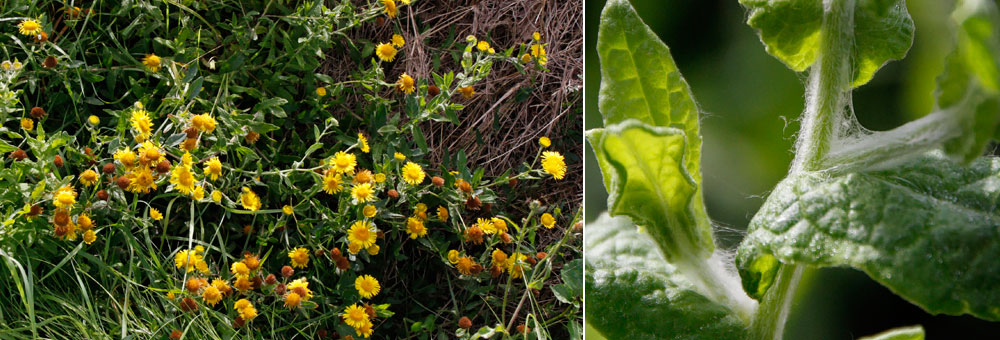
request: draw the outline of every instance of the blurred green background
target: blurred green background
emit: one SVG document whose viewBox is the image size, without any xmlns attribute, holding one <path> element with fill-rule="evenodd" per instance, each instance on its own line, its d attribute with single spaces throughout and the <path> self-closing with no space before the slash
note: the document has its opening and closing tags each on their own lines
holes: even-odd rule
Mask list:
<svg viewBox="0 0 1000 340">
<path fill-rule="evenodd" d="M 806 74 L 797 74 L 766 53 L 755 32 L 745 24 L 746 11 L 734 0 L 630 0 L 644 20 L 670 48 L 677 65 L 690 85 L 703 113 L 701 122 L 704 145 L 702 164 L 706 204 L 710 215 L 719 227 L 716 235 L 726 247 L 735 247 L 742 237 L 747 224 L 768 193 L 787 173 L 800 112 L 803 107 L 803 82 Z M 916 324 L 924 325 L 929 339 L 1000 339 L 1000 325 L 969 317 L 932 316 L 898 297 L 857 271 L 850 269 L 824 269 L 810 271 L 803 282 L 786 333 L 786 339 L 846 340 L 872 334 L 894 327 Z M 951 33 L 946 20 L 954 5 L 952 0 L 909 0 L 907 5 L 916 25 L 915 41 L 906 58 L 884 66 L 871 82 L 854 91 L 854 107 L 860 122 L 870 130 L 888 130 L 930 112 L 933 105 L 934 78 L 941 72 L 945 55 L 951 48 Z M 596 104 L 601 75 L 595 47 L 603 0 L 586 0 L 585 5 L 585 129 L 603 126 Z M 607 195 L 589 143 L 585 152 L 585 216 L 589 222 L 606 210 Z"/>
</svg>

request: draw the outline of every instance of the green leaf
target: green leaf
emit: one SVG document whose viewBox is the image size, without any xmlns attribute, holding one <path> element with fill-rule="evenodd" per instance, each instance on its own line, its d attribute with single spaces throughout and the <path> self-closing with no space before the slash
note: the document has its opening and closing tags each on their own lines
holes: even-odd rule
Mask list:
<svg viewBox="0 0 1000 340">
<path fill-rule="evenodd" d="M 595 129 L 588 132 L 588 138 L 593 146 L 609 193 L 608 204 L 609 213 L 615 216 L 622 215 L 630 217 L 634 223 L 644 227 L 655 242 L 664 252 L 668 260 L 677 261 L 677 257 L 696 255 L 706 259 L 714 249 L 710 226 L 705 219 L 696 217 L 693 198 L 698 187 L 683 165 L 687 146 L 684 132 L 676 128 L 651 126 L 632 119 L 602 129 Z"/>
<path fill-rule="evenodd" d="M 696 292 L 692 284 L 671 265 L 667 263 L 648 236 L 636 231 L 636 227 L 623 218 L 612 218 L 605 214 L 587 225 L 585 287 L 586 321 L 609 339 L 747 339 L 746 327 L 732 311 Z"/>
<path fill-rule="evenodd" d="M 925 336 L 923 326 L 915 325 L 917 326 L 901 327 L 870 336 L 861 338 L 858 340 L 924 340 Z"/>
<path fill-rule="evenodd" d="M 982 154 L 1000 124 L 1000 39 L 1000 15 L 995 4 L 991 1 L 979 0 L 966 0 L 958 2 L 951 19 L 955 22 L 957 33 L 957 45 L 946 61 L 944 72 L 938 77 L 937 106 L 943 110 L 953 109 L 958 118 L 962 133 L 945 143 L 945 150 L 950 154 L 968 162 Z"/>
<path fill-rule="evenodd" d="M 739 0 L 750 11 L 748 24 L 756 29 L 768 52 L 795 71 L 802 72 L 811 66 L 820 55 L 820 33 L 823 17 L 823 1 L 815 0 Z M 852 53 L 852 86 L 857 87 L 866 84 L 881 66 L 891 60 L 903 59 L 912 44 L 914 31 L 914 25 L 905 5 L 905 0 L 855 0 L 853 15 L 854 42 Z"/>
<path fill-rule="evenodd" d="M 939 152 L 932 152 L 886 170 L 854 173 L 833 177 L 823 173 L 793 173 L 777 186 L 750 224 L 749 233 L 739 248 L 737 261 L 745 290 L 758 294 L 774 279 L 761 274 L 771 271 L 769 266 L 753 267 L 762 258 L 773 256 L 783 263 L 797 263 L 818 266 L 850 266 L 861 270 L 902 297 L 930 312 L 954 315 L 969 314 L 988 320 L 1000 320 L 1000 261 L 1000 205 L 996 202 L 1000 194 L 1000 158 L 981 158 L 967 167 L 953 161 Z"/>
</svg>

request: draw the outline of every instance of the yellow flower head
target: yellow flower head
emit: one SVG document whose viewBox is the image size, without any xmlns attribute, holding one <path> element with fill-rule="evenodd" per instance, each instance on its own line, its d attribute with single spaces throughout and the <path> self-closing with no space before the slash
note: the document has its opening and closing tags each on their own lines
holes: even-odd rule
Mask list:
<svg viewBox="0 0 1000 340">
<path fill-rule="evenodd" d="M 316 94 L 321 97 L 326 96 L 327 94 L 327 89 L 324 87 L 317 87 L 316 90 Z"/>
<path fill-rule="evenodd" d="M 193 191 L 191 195 L 192 199 L 198 201 L 199 201 L 203 200 L 205 196 L 204 187 L 200 185 L 197 185 Z"/>
<path fill-rule="evenodd" d="M 363 221 L 355 221 L 348 231 L 348 238 L 349 242 L 358 244 L 362 248 L 366 248 L 374 244 L 376 240 L 376 233 L 374 230 L 374 225 L 369 222 Z"/>
<path fill-rule="evenodd" d="M 332 159 L 331 158 L 330 165 L 334 168 L 336 172 L 341 174 L 346 173 L 353 173 L 354 170 L 357 164 L 355 154 L 347 153 L 343 151 L 338 151 Z"/>
<path fill-rule="evenodd" d="M 290 309 L 293 309 L 299 306 L 301 299 L 300 295 L 294 292 L 290 292 L 285 296 L 284 305 L 286 307 Z"/>
<path fill-rule="evenodd" d="M 471 86 L 468 86 L 460 88 L 458 90 L 462 97 L 466 99 L 470 99 L 475 95 L 475 91 L 473 87 Z"/>
<path fill-rule="evenodd" d="M 96 241 L 96 233 L 92 230 L 86 230 L 83 234 L 83 242 L 89 245 Z"/>
<path fill-rule="evenodd" d="M 451 264 L 457 264 L 459 259 L 459 255 L 460 255 L 458 250 L 452 249 L 453 250 L 449 250 L 448 255 L 447 254 L 448 259 Z"/>
<path fill-rule="evenodd" d="M 407 157 L 403 154 L 399 152 L 395 152 L 394 154 L 394 158 L 399 161 L 404 161 L 406 158 Z"/>
<path fill-rule="evenodd" d="M 507 225 L 505 220 L 498 217 L 492 217 L 491 221 L 495 229 L 500 233 L 506 233 L 508 230 Z"/>
<path fill-rule="evenodd" d="M 527 53 L 526 53 L 522 55 L 520 59 L 522 62 L 526 64 L 530 62 L 532 57 Z"/>
<path fill-rule="evenodd" d="M 24 20 L 19 23 L 18 26 L 20 34 L 27 36 L 32 36 L 37 35 L 43 32 L 42 30 L 42 26 L 37 20 L 27 19 L 29 20 Z"/>
<path fill-rule="evenodd" d="M 186 272 L 192 272 L 198 268 L 200 272 L 207 273 L 208 271 L 207 264 L 204 260 L 201 254 L 203 247 L 199 246 L 194 249 L 188 250 L 182 250 L 177 253 L 174 260 L 175 262 L 175 266 L 179 269 L 185 269 Z M 206 270 L 201 270 L 202 267 Z"/>
<path fill-rule="evenodd" d="M 403 73 L 400 77 L 397 84 L 397 88 L 402 92 L 406 94 L 412 94 L 415 90 L 415 81 L 412 77 L 405 73 Z"/>
<path fill-rule="evenodd" d="M 135 109 L 130 117 L 131 126 L 135 133 L 136 140 L 141 142 L 146 140 L 152 133 L 152 121 L 147 111 L 140 109 Z"/>
<path fill-rule="evenodd" d="M 370 152 L 370 148 L 366 138 L 362 133 L 358 133 L 358 138 L 359 140 L 358 144 L 360 145 L 360 149 L 365 153 L 369 153 Z"/>
<path fill-rule="evenodd" d="M 371 183 L 363 183 L 354 186 L 351 191 L 351 195 L 353 204 L 359 204 L 372 201 L 375 199 L 375 193 Z"/>
<path fill-rule="evenodd" d="M 447 221 L 449 217 L 449 213 L 447 208 L 444 206 L 439 206 L 437 209 L 437 216 L 440 221 L 445 222 Z"/>
<path fill-rule="evenodd" d="M 239 299 L 234 306 L 238 311 L 241 318 L 245 321 L 249 322 L 258 315 L 258 311 L 254 307 L 248 300 L 244 299 Z M 239 308 L 239 306 L 243 306 L 243 308 Z"/>
<path fill-rule="evenodd" d="M 123 149 L 116 151 L 114 155 L 114 159 L 118 160 L 123 166 L 127 168 L 131 168 L 135 163 L 137 157 L 135 153 L 128 149 Z"/>
<path fill-rule="evenodd" d="M 564 161 L 564 157 L 559 152 L 553 151 L 544 151 L 542 155 L 542 166 L 544 171 L 552 175 L 554 179 L 560 180 L 564 178 L 567 168 Z"/>
<path fill-rule="evenodd" d="M 213 132 L 217 124 L 217 121 L 207 113 L 197 115 L 193 115 L 191 119 L 191 126 L 197 130 L 209 133 Z"/>
<path fill-rule="evenodd" d="M 493 264 L 498 265 L 505 265 L 506 262 L 508 257 L 506 253 L 499 249 L 495 249 L 492 253 L 491 255 L 493 263 Z"/>
<path fill-rule="evenodd" d="M 203 291 L 202 296 L 204 303 L 210 306 L 215 306 L 223 298 L 221 293 L 217 288 L 213 286 L 209 286 Z"/>
<path fill-rule="evenodd" d="M 477 218 L 477 224 L 481 230 L 482 229 L 484 233 L 489 234 L 494 234 L 498 232 L 497 228 L 493 225 L 492 219 L 482 218 Z"/>
<path fill-rule="evenodd" d="M 345 323 L 352 327 L 358 328 L 363 325 L 369 321 L 369 316 L 363 307 L 358 306 L 357 304 L 354 304 L 345 308 L 344 313 L 342 317 Z"/>
<path fill-rule="evenodd" d="M 365 338 L 369 338 L 373 332 L 373 328 L 372 330 L 373 325 L 371 321 L 369 321 L 364 324 L 356 328 L 357 333 L 360 335 Z"/>
<path fill-rule="evenodd" d="M 532 36 L 535 41 L 540 41 L 541 37 L 541 34 L 538 32 L 534 32 Z"/>
<path fill-rule="evenodd" d="M 64 186 L 56 191 L 53 195 L 53 204 L 58 208 L 63 208 L 70 207 L 76 203 L 77 194 L 72 186 Z"/>
<path fill-rule="evenodd" d="M 181 165 L 186 168 L 190 170 L 193 166 L 193 157 L 189 152 L 185 151 L 181 158 Z"/>
<path fill-rule="evenodd" d="M 329 194 L 334 194 L 340 192 L 342 188 L 341 189 L 342 180 L 341 175 L 332 171 L 328 171 L 323 178 L 323 190 Z"/>
<path fill-rule="evenodd" d="M 356 242 L 350 242 L 348 247 L 348 251 L 352 254 L 356 254 L 360 252 L 362 249 L 362 245 Z"/>
<path fill-rule="evenodd" d="M 395 47 L 403 47 L 405 43 L 404 39 L 401 35 L 397 34 L 393 34 L 391 39 L 392 43 Z"/>
<path fill-rule="evenodd" d="M 376 244 L 373 244 L 373 245 L 367 248 L 369 255 L 374 256 L 378 255 L 378 254 L 380 250 L 380 246 Z"/>
<path fill-rule="evenodd" d="M 217 190 L 213 190 L 212 194 L 211 192 L 211 197 L 213 201 L 217 203 L 221 201 L 223 197 L 223 195 L 221 191 Z"/>
<path fill-rule="evenodd" d="M 205 164 L 204 173 L 210 180 L 214 181 L 218 179 L 221 175 L 222 168 L 222 164 L 218 157 L 211 157 Z"/>
<path fill-rule="evenodd" d="M 538 141 L 540 146 L 542 146 L 542 148 L 546 148 L 550 146 L 551 146 L 551 141 L 548 137 L 544 136 L 542 137 L 540 137 Z"/>
<path fill-rule="evenodd" d="M 388 61 L 390 62 L 394 60 L 396 55 L 397 51 L 390 43 L 381 43 L 376 46 L 376 54 L 379 59 L 383 61 Z"/>
<path fill-rule="evenodd" d="M 287 286 L 287 291 L 293 291 L 299 294 L 303 301 L 307 301 L 313 296 L 312 292 L 308 287 L 308 283 L 307 279 L 303 277 L 290 282 Z"/>
<path fill-rule="evenodd" d="M 138 159 L 140 164 L 148 166 L 152 166 L 156 164 L 165 159 L 164 154 L 159 146 L 150 141 L 146 141 L 139 145 L 138 150 Z"/>
<path fill-rule="evenodd" d="M 377 213 L 377 208 L 373 205 L 366 205 L 363 209 L 362 211 L 364 216 L 368 218 L 373 218 Z"/>
<path fill-rule="evenodd" d="M 308 250 L 300 247 L 293 250 L 288 253 L 288 256 L 291 262 L 292 267 L 297 268 L 306 268 L 308 264 L 310 256 Z"/>
<path fill-rule="evenodd" d="M 540 217 L 540 221 L 542 225 L 549 229 L 552 229 L 555 225 L 556 221 L 554 217 L 549 213 L 545 213 Z"/>
<path fill-rule="evenodd" d="M 98 175 L 93 169 L 89 169 L 80 174 L 79 180 L 83 185 L 88 187 L 93 185 L 98 181 Z"/>
<path fill-rule="evenodd" d="M 374 179 L 376 183 L 381 183 L 385 182 L 386 178 L 386 175 L 382 173 L 379 173 L 375 175 Z"/>
<path fill-rule="evenodd" d="M 292 215 L 294 212 L 294 208 L 290 205 L 284 205 L 282 208 L 282 212 L 286 215 Z"/>
<path fill-rule="evenodd" d="M 427 234 L 427 230 L 423 222 L 419 219 L 410 216 L 407 220 L 407 224 L 406 231 L 409 235 L 411 239 L 415 239 L 419 237 L 425 236 Z"/>
<path fill-rule="evenodd" d="M 34 127 L 34 120 L 33 120 L 29 118 L 22 118 L 20 121 L 20 125 L 24 130 L 28 131 L 32 131 Z"/>
<path fill-rule="evenodd" d="M 361 296 L 365 298 L 370 298 L 376 296 L 380 291 L 381 287 L 378 281 L 373 277 L 369 275 L 362 275 L 357 277 L 355 283 L 355 287 Z"/>
<path fill-rule="evenodd" d="M 477 44 L 477 49 L 484 52 L 489 50 L 490 49 L 490 45 L 487 41 L 483 40 L 480 40 Z"/>
<path fill-rule="evenodd" d="M 156 190 L 157 186 L 151 169 L 146 167 L 137 167 L 131 172 L 125 175 L 130 181 L 128 189 L 130 192 L 147 194 L 150 190 Z"/>
<path fill-rule="evenodd" d="M 381 0 L 384 5 L 386 14 L 391 18 L 395 18 L 397 14 L 397 8 L 394 0 Z"/>
<path fill-rule="evenodd" d="M 465 256 L 459 258 L 456 267 L 461 274 L 466 275 L 472 275 L 472 269 L 476 264 L 474 260 L 469 257 Z"/>
<path fill-rule="evenodd" d="M 368 183 L 372 181 L 373 180 L 371 171 L 367 170 L 362 170 L 357 173 L 353 179 L 353 183 L 357 184 L 364 183 Z"/>
<path fill-rule="evenodd" d="M 162 220 L 163 216 L 161 212 L 155 208 L 150 208 L 149 213 L 150 218 L 157 221 Z"/>
<path fill-rule="evenodd" d="M 98 125 L 100 122 L 100 118 L 95 115 L 90 115 L 88 118 L 88 122 L 92 125 Z"/>
<path fill-rule="evenodd" d="M 407 162 L 402 169 L 402 176 L 405 182 L 411 185 L 417 185 L 421 183 L 424 179 L 426 175 L 421 166 L 415 163 L 411 162 Z"/>
<path fill-rule="evenodd" d="M 186 166 L 175 166 L 171 174 L 170 182 L 179 193 L 186 195 L 190 195 L 193 193 L 195 186 L 195 180 L 192 172 Z"/>
<path fill-rule="evenodd" d="M 248 266 L 242 262 L 236 262 L 231 265 L 231 273 L 238 278 L 246 278 L 250 275 L 250 270 Z"/>
<path fill-rule="evenodd" d="M 89 230 L 93 228 L 93 222 L 91 218 L 86 214 L 82 214 L 77 217 L 77 226 L 82 230 Z"/>
<path fill-rule="evenodd" d="M 148 54 L 143 58 L 142 63 L 146 68 L 154 73 L 158 71 L 161 66 L 161 58 L 154 54 Z"/>
<path fill-rule="evenodd" d="M 243 191 L 241 195 L 241 203 L 244 208 L 251 211 L 255 211 L 259 210 L 261 206 L 261 202 L 259 196 L 248 187 L 243 187 Z"/>
</svg>

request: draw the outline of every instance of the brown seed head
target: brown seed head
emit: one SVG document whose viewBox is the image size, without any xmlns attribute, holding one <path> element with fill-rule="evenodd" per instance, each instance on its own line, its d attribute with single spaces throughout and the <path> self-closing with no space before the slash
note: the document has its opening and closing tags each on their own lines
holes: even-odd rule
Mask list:
<svg viewBox="0 0 1000 340">
<path fill-rule="evenodd" d="M 399 197 L 399 192 L 394 189 L 392 189 L 388 191 L 388 195 L 392 198 L 395 199 Z"/>
<path fill-rule="evenodd" d="M 287 278 L 291 277 L 294 273 L 294 269 L 290 266 L 286 265 L 282 267 L 281 272 L 283 277 Z"/>
<path fill-rule="evenodd" d="M 129 187 L 130 183 L 131 182 L 129 178 L 122 176 L 120 176 L 116 181 L 116 183 L 120 189 L 125 190 Z"/>
<path fill-rule="evenodd" d="M 467 200 L 466 204 L 466 208 L 469 210 L 479 210 L 481 206 L 481 201 L 478 197 L 472 196 Z"/>
<path fill-rule="evenodd" d="M 181 338 L 183 334 L 180 330 L 175 329 L 171 331 L 170 339 L 176 340 L 181 339 Z"/>
<path fill-rule="evenodd" d="M 97 196 L 99 200 L 103 201 L 107 201 L 109 197 L 109 195 L 106 190 L 102 189 L 98 191 Z"/>
<path fill-rule="evenodd" d="M 157 164 L 156 169 L 157 172 L 162 174 L 170 171 L 170 164 L 168 161 L 164 159 Z"/>
<path fill-rule="evenodd" d="M 43 62 L 43 67 L 48 68 L 54 68 L 58 65 L 58 60 L 53 56 L 47 56 Z"/>
<path fill-rule="evenodd" d="M 428 96 L 430 97 L 434 97 L 440 94 L 440 89 L 435 85 L 429 85 L 427 91 L 428 89 Z"/>
<path fill-rule="evenodd" d="M 434 176 L 433 178 L 432 176 L 432 182 L 434 185 L 435 186 L 439 188 L 443 186 L 445 181 L 444 180 L 444 179 L 438 176 Z"/>
<path fill-rule="evenodd" d="M 34 204 L 30 209 L 28 216 L 34 217 L 42 213 L 43 209 L 41 205 L 39 204 Z"/>
<path fill-rule="evenodd" d="M 113 174 L 115 171 L 116 167 L 115 167 L 114 163 L 110 162 L 104 164 L 102 171 L 107 174 Z"/>
<path fill-rule="evenodd" d="M 459 321 L 459 327 L 463 329 L 466 329 L 471 328 L 472 324 L 472 320 L 465 316 L 463 316 Z"/>
<path fill-rule="evenodd" d="M 27 157 L 26 152 L 20 149 L 16 149 L 15 151 L 11 152 L 10 157 L 11 158 L 15 159 L 15 161 L 19 161 L 24 159 Z"/>
<path fill-rule="evenodd" d="M 63 159 L 60 155 L 56 155 L 53 161 L 53 163 L 55 166 L 60 168 L 63 167 L 64 163 Z"/>
<path fill-rule="evenodd" d="M 34 118 L 37 119 L 41 119 L 46 115 L 46 111 L 40 107 L 35 106 L 37 107 L 33 107 L 30 111 L 30 115 Z"/>
<path fill-rule="evenodd" d="M 284 295 L 284 294 L 286 291 L 286 285 L 282 283 L 279 283 L 275 288 L 274 290 L 275 294 L 279 295 Z"/>
</svg>

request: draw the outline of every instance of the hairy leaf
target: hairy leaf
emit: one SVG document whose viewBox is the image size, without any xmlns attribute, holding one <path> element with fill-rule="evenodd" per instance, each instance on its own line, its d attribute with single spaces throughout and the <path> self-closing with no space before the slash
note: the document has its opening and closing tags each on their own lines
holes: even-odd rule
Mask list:
<svg viewBox="0 0 1000 340">
<path fill-rule="evenodd" d="M 676 256 L 700 255 L 707 258 L 714 247 L 710 225 L 697 223 L 692 199 L 696 192 L 696 184 L 683 165 L 687 145 L 684 132 L 675 128 L 650 126 L 633 119 L 601 129 L 595 129 L 588 132 L 588 137 L 594 149 L 609 191 L 608 205 L 610 214 L 628 216 L 636 224 L 644 227 L 669 260 L 674 261 Z"/>
<path fill-rule="evenodd" d="M 964 0 L 958 2 L 952 18 L 956 25 L 957 35 L 957 45 L 946 61 L 944 73 L 938 77 L 937 106 L 942 110 L 954 109 L 954 114 L 960 116 L 960 125 L 964 133 L 946 143 L 945 148 L 948 153 L 968 161 L 980 156 L 1000 124 L 1000 15 L 995 4 L 991 1 L 983 0 Z"/>
<path fill-rule="evenodd" d="M 890 330 L 871 336 L 861 338 L 858 340 L 924 340 L 925 336 L 923 327 L 918 325 L 916 326 L 902 327 Z"/>
<path fill-rule="evenodd" d="M 820 173 L 800 173 L 791 175 L 777 186 L 750 224 L 749 233 L 739 248 L 737 259 L 745 289 L 756 296 L 770 285 L 772 266 L 762 265 L 770 255 L 785 263 L 799 263 L 820 266 L 850 266 L 861 270 L 902 297 L 932 313 L 967 314 L 990 320 L 1000 320 L 1000 250 L 1000 158 L 981 158 L 967 168 L 936 151 L 886 170 L 855 173 L 834 177 Z"/>
<path fill-rule="evenodd" d="M 586 313 L 587 323 L 598 330 L 609 339 L 747 339 L 747 332 L 740 319 L 727 308 L 710 300 L 696 292 L 691 283 L 672 266 L 666 262 L 647 235 L 637 232 L 637 228 L 625 218 L 612 218 L 605 213 L 597 220 L 587 225 L 585 287 Z"/>
<path fill-rule="evenodd" d="M 820 33 L 823 17 L 823 0 L 740 0 L 741 4 L 750 10 L 748 24 L 756 29 L 768 52 L 797 72 L 805 71 L 817 59 L 820 49 Z M 878 69 L 888 61 L 903 58 L 912 44 L 914 29 L 914 24 L 905 6 L 905 0 L 856 0 L 853 15 L 854 43 L 852 53 L 852 86 L 856 87 L 867 83 Z"/>
</svg>

